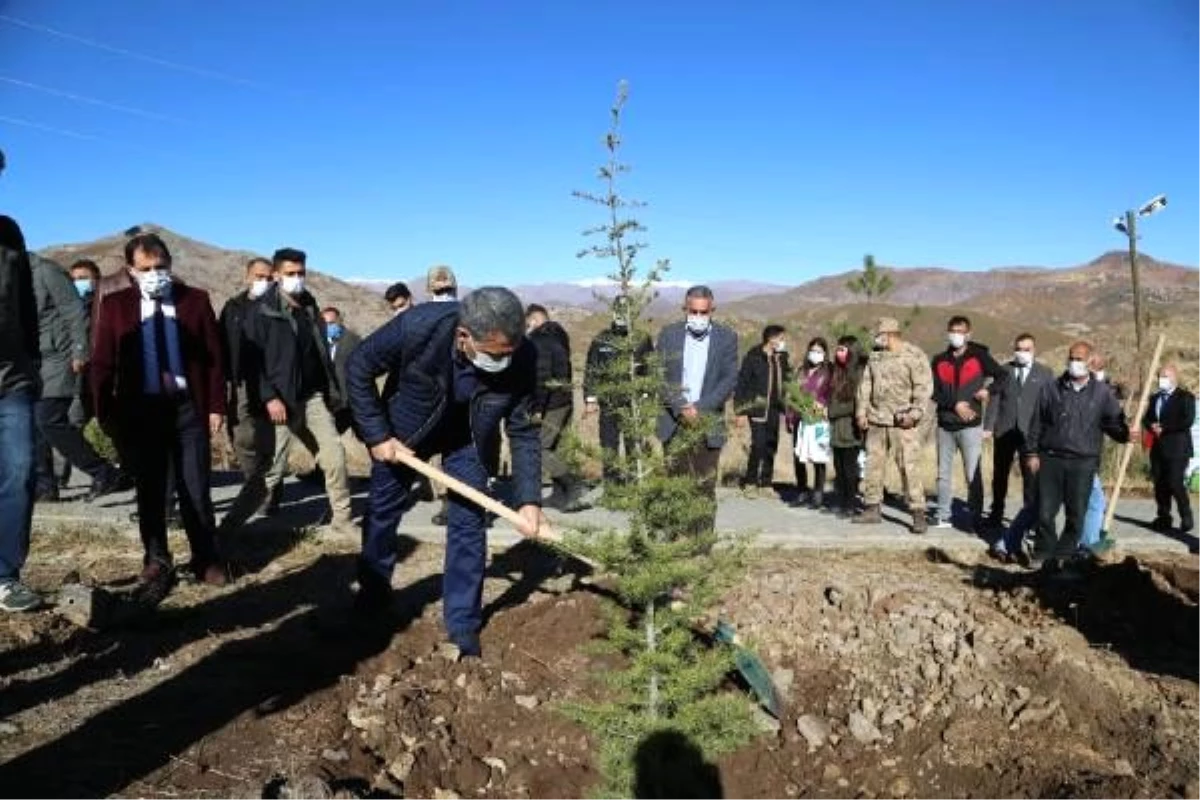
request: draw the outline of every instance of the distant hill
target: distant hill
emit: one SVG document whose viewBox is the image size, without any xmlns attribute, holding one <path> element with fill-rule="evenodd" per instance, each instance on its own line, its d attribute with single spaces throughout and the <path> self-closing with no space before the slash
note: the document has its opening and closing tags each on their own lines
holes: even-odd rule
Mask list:
<svg viewBox="0 0 1200 800">
<path fill-rule="evenodd" d="M 270 255 L 241 250 L 226 249 L 190 238 L 152 223 L 135 226 L 145 232 L 156 232 L 165 240 L 172 254 L 174 272 L 187 283 L 208 291 L 218 312 L 225 301 L 243 288 L 246 262 L 255 255 Z M 309 264 L 307 285 L 321 306 L 333 305 L 342 310 L 351 329 L 364 333 L 369 332 L 390 319 L 390 312 L 380 294 L 342 280 L 320 270 L 319 265 Z M 124 245 L 129 237 L 123 232 L 85 243 L 57 245 L 45 248 L 39 253 L 66 266 L 81 258 L 89 258 L 97 262 L 103 273 L 108 274 L 124 268 Z"/>
</svg>

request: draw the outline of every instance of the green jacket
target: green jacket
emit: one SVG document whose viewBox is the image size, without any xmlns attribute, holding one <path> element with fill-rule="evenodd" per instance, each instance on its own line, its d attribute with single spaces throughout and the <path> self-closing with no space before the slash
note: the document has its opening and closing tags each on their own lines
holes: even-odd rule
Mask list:
<svg viewBox="0 0 1200 800">
<path fill-rule="evenodd" d="M 65 269 L 53 261 L 31 253 L 33 285 L 37 308 L 41 362 L 42 398 L 73 398 L 79 393 L 81 376 L 71 369 L 72 360 L 86 362 L 89 358 L 89 322 L 86 309 Z"/>
</svg>

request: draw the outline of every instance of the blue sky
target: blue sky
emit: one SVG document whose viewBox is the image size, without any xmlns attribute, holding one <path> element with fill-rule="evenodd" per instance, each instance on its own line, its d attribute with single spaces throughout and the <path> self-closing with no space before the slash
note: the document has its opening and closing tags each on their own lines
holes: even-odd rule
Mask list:
<svg viewBox="0 0 1200 800">
<path fill-rule="evenodd" d="M 597 211 L 571 198 L 571 190 L 591 187 L 616 80 L 632 84 L 626 124 L 629 193 L 651 204 L 642 211 L 654 257 L 671 257 L 675 279 L 753 278 L 789 284 L 852 267 L 869 251 L 885 264 L 920 266 L 1072 265 L 1124 245 L 1109 219 L 1163 191 L 1171 205 L 1143 226 L 1143 250 L 1158 257 L 1195 265 L 1199 233 L 1197 7 L 1195 0 L 943 0 L 808 2 L 455 2 L 451 0 L 325 3 L 229 0 L 115 0 L 99 3 L 0 0 L 0 143 L 10 163 L 0 182 L 0 207 L 19 218 L 34 245 L 91 239 L 146 220 L 225 246 L 267 251 L 286 245 L 306 248 L 313 266 L 344 276 L 408 279 L 436 261 L 453 264 L 470 284 L 583 278 L 604 272 L 599 264 L 574 258 Z"/>
</svg>

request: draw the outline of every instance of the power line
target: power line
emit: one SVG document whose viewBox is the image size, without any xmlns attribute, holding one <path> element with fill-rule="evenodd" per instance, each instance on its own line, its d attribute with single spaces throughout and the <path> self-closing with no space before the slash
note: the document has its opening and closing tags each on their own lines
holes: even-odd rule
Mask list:
<svg viewBox="0 0 1200 800">
<path fill-rule="evenodd" d="M 171 116 L 131 106 L 127 106 L 42 85 L 6 76 L 0 75 L 0 81 L 16 86 L 42 92 L 74 101 L 104 108 L 149 119 L 169 122 L 179 124 L 186 124 L 184 120 Z"/>
<path fill-rule="evenodd" d="M 68 129 L 51 126 L 24 119 L 12 117 L 5 115 L 0 115 L 0 123 L 6 123 L 78 139 L 92 141 L 108 141 L 101 137 Z"/>
<path fill-rule="evenodd" d="M 17 18 L 6 14 L 0 14 L 0 22 L 4 22 L 30 30 L 76 43 L 99 50 L 197 76 L 261 90 L 272 91 L 271 87 L 255 81 L 224 73 L 169 60 L 127 49 Z"/>
</svg>

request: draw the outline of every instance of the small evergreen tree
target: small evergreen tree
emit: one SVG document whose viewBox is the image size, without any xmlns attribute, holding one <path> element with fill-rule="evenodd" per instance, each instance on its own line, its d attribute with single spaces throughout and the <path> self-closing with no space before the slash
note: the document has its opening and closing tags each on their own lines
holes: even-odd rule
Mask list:
<svg viewBox="0 0 1200 800">
<path fill-rule="evenodd" d="M 574 196 L 604 208 L 605 223 L 584 232 L 601 240 L 578 255 L 603 259 L 613 265 L 609 276 L 619 289 L 611 311 L 628 321 L 629 335 L 616 338 L 617 355 L 597 380 L 595 390 L 600 403 L 616 413 L 630 451 L 614 466 L 625 479 L 621 505 L 630 513 L 628 531 L 601 531 L 569 538 L 568 547 L 595 560 L 613 577 L 611 587 L 620 603 L 612 609 L 610 629 L 600 649 L 618 655 L 625 667 L 599 675 L 606 687 L 599 702 L 570 705 L 566 710 L 592 732 L 604 781 L 598 791 L 607 796 L 633 796 L 635 753 L 649 735 L 665 730 L 676 731 L 694 742 L 710 758 L 738 747 L 755 733 L 751 706 L 744 695 L 719 690 L 733 665 L 732 652 L 724 647 L 710 648 L 697 639 L 693 626 L 744 565 L 745 542 L 716 549 L 716 532 L 695 535 L 696 524 L 712 511 L 711 502 L 689 477 L 672 477 L 666 468 L 677 447 L 687 447 L 707 432 L 703 425 L 687 430 L 666 453 L 651 445 L 664 387 L 662 364 L 652 355 L 640 365 L 635 357 L 639 342 L 649 334 L 643 314 L 654 297 L 654 287 L 670 266 L 663 259 L 639 276 L 636 259 L 647 246 L 640 238 L 646 229 L 630 213 L 641 204 L 621 196 L 617 180 L 631 168 L 621 160 L 621 123 L 628 87 L 623 81 L 618 87 L 605 140 L 607 160 L 599 169 L 602 193 L 576 192 Z"/>
<path fill-rule="evenodd" d="M 893 281 L 890 275 L 877 266 L 873 255 L 868 254 L 863 257 L 863 268 L 861 272 L 847 281 L 847 289 L 856 295 L 864 298 L 868 306 L 888 295 L 894 287 Z"/>
</svg>

